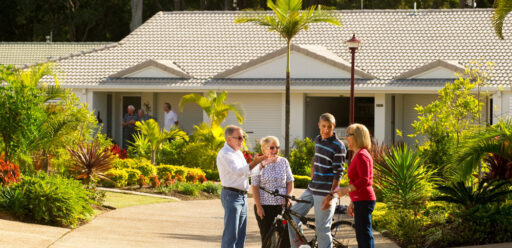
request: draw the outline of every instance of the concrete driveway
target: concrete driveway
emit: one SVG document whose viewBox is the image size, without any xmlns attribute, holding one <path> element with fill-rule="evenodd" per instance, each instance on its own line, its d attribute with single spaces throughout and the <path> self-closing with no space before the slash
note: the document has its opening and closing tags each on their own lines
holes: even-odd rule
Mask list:
<svg viewBox="0 0 512 248">
<path fill-rule="evenodd" d="M 181 248 L 194 247 L 219 247 L 223 228 L 223 210 L 220 200 L 205 200 L 201 201 L 185 201 L 130 207 L 104 213 L 88 224 L 74 230 L 14 222 L 0 221 L 0 230 L 3 240 L 0 247 L 40 247 L 63 248 L 84 248 L 107 247 L 111 248 L 150 247 L 177 247 Z M 253 199 L 249 198 L 249 218 L 246 243 L 245 247 L 252 248 L 260 247 L 260 237 L 253 209 Z M 390 241 L 376 234 L 377 247 L 399 247 Z M 355 233 L 348 233 L 347 240 L 356 248 Z M 295 194 L 300 194 L 303 190 L 297 190 Z"/>
</svg>

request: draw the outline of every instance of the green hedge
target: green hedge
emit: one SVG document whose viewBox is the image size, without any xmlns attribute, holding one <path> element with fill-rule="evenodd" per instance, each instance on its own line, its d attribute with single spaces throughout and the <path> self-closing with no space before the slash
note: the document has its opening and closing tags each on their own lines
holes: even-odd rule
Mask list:
<svg viewBox="0 0 512 248">
<path fill-rule="evenodd" d="M 294 187 L 299 188 L 307 188 L 311 180 L 311 178 L 307 176 L 294 175 Z"/>
<path fill-rule="evenodd" d="M 93 193 L 85 189 L 79 181 L 72 179 L 68 179 L 55 175 L 47 176 L 44 172 L 33 177 L 28 176 L 24 176 L 22 181 L 9 187 L 0 188 L 0 207 L 5 210 L 13 214 L 22 220 L 35 221 L 39 223 L 56 225 L 68 227 L 74 227 L 81 222 L 87 219 L 93 212 L 91 205 Z"/>
<path fill-rule="evenodd" d="M 206 176 L 206 174 L 202 169 L 198 168 L 189 168 L 184 166 L 166 165 L 160 165 L 156 167 L 158 177 L 161 179 L 165 178 L 167 174 L 167 172 L 171 174 L 174 178 L 177 175 L 184 179 L 191 173 L 198 176 Z"/>
<path fill-rule="evenodd" d="M 105 172 L 105 176 L 111 180 L 112 181 L 104 180 L 102 182 L 103 185 L 109 187 L 123 187 L 127 185 L 128 181 L 128 174 L 126 170 L 124 169 L 119 169 L 113 168 Z"/>
</svg>

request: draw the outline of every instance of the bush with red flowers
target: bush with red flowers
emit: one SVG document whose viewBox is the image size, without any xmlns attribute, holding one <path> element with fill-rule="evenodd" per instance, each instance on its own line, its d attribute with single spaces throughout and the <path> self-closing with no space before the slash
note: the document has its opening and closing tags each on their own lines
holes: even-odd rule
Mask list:
<svg viewBox="0 0 512 248">
<path fill-rule="evenodd" d="M 252 162 L 254 158 L 254 154 L 251 152 L 246 150 L 244 151 L 243 152 L 244 157 L 248 164 Z"/>
<path fill-rule="evenodd" d="M 0 183 L 4 186 L 21 181 L 21 178 L 19 166 L 8 161 L 4 161 L 4 155 L 0 156 Z"/>
<path fill-rule="evenodd" d="M 119 145 L 113 145 L 111 148 L 111 152 L 113 155 L 117 155 L 120 159 L 126 159 L 127 157 L 127 152 L 124 148 L 123 150 Z"/>
</svg>

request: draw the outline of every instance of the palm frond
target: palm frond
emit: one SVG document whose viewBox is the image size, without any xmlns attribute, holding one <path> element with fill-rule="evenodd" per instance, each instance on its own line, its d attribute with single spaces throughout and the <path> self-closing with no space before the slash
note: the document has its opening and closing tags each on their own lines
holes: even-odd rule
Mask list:
<svg viewBox="0 0 512 248">
<path fill-rule="evenodd" d="M 496 33 L 500 39 L 504 39 L 503 32 L 503 27 L 504 21 L 506 17 L 512 10 L 512 1 L 508 0 L 495 0 L 494 5 L 495 10 L 493 14 L 492 19 L 493 25 Z"/>
</svg>

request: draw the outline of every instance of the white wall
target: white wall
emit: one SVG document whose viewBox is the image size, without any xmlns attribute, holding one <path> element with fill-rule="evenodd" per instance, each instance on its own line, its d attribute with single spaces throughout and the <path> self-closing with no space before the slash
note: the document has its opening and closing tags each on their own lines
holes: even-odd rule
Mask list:
<svg viewBox="0 0 512 248">
<path fill-rule="evenodd" d="M 197 104 L 191 103 L 187 104 L 182 113 L 179 109 L 178 104 L 182 97 L 183 96 L 190 93 L 156 93 L 156 105 L 152 111 L 157 113 L 154 115 L 157 119 L 161 127 L 163 127 L 164 121 L 164 115 L 163 106 L 166 102 L 170 103 L 173 111 L 178 115 L 179 127 L 186 131 L 187 133 L 191 134 L 194 129 L 194 125 L 197 125 L 203 122 L 203 111 Z M 204 120 L 207 121 L 207 119 Z"/>
<path fill-rule="evenodd" d="M 246 94 L 238 93 L 229 93 L 227 99 L 227 103 L 239 103 L 245 112 L 245 121 L 241 126 L 237 121 L 234 114 L 230 113 L 226 121 L 222 123 L 222 126 L 231 124 L 240 126 L 249 134 L 249 143 L 251 149 L 254 144 L 254 140 L 270 135 L 278 137 L 283 146 L 284 144 L 284 131 L 282 128 L 282 116 L 285 114 L 282 111 L 282 94 L 280 93 L 271 94 L 263 93 Z"/>
<path fill-rule="evenodd" d="M 305 134 L 305 95 L 302 93 L 291 93 L 290 96 L 290 144 L 293 144 L 294 139 L 303 139 Z M 284 106 L 285 98 L 285 94 L 282 95 L 283 101 L 282 128 L 283 136 L 284 138 L 285 126 L 285 110 Z"/>
<path fill-rule="evenodd" d="M 386 94 L 375 94 L 375 102 L 374 117 L 375 115 L 374 124 L 374 138 L 376 138 L 379 143 L 383 142 L 385 140 L 387 127 L 386 126 L 387 123 L 386 118 L 386 108 L 388 108 L 388 105 L 386 103 Z M 378 107 L 381 106 L 383 107 Z"/>
<path fill-rule="evenodd" d="M 290 61 L 291 78 L 350 78 L 350 71 L 345 71 L 302 54 L 292 51 Z M 285 78 L 286 60 L 286 54 L 274 58 L 230 76 L 229 78 Z"/>
<path fill-rule="evenodd" d="M 94 92 L 93 95 L 93 104 L 94 115 L 97 116 L 99 110 L 100 114 L 100 118 L 101 118 L 103 122 L 103 126 L 101 130 L 102 134 L 106 134 L 107 125 L 107 93 L 103 92 Z"/>
<path fill-rule="evenodd" d="M 403 139 L 406 143 L 410 144 L 414 144 L 414 139 L 406 136 L 415 132 L 411 125 L 417 118 L 418 114 L 414 108 L 418 105 L 422 105 L 424 106 L 429 104 L 434 101 L 437 97 L 437 95 L 431 94 L 432 95 L 413 94 L 403 95 L 403 115 L 402 124 L 403 128 L 402 131 L 403 135 Z"/>
</svg>

